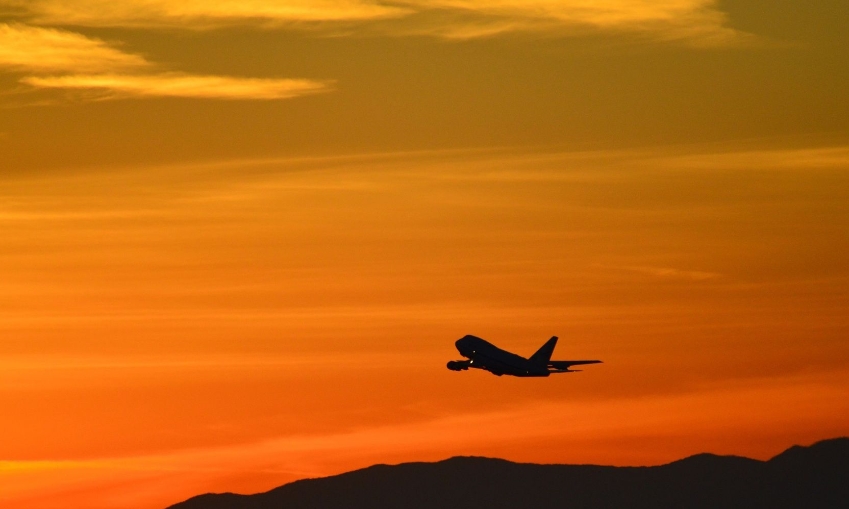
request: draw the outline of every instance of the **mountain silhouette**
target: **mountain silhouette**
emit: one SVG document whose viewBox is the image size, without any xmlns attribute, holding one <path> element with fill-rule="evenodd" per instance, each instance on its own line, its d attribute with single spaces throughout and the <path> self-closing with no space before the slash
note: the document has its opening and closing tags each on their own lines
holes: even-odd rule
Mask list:
<svg viewBox="0 0 849 509">
<path fill-rule="evenodd" d="M 660 466 L 646 467 L 620 467 L 585 465 L 548 465 L 513 463 L 505 460 L 476 457 L 456 457 L 434 463 L 407 463 L 393 466 L 379 465 L 331 477 L 301 480 L 256 495 L 208 494 L 198 496 L 172 506 L 167 509 L 317 509 L 321 508 L 382 509 L 526 508 L 543 507 L 600 509 L 645 508 L 706 509 L 751 508 L 849 508 L 849 438 L 835 438 L 806 447 L 794 446 L 766 462 L 741 457 L 700 454 Z"/>
</svg>

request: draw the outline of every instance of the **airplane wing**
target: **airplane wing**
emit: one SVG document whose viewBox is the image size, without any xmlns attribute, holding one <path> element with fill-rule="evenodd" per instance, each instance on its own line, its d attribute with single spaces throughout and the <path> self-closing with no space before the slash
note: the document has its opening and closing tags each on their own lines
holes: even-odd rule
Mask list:
<svg viewBox="0 0 849 509">
<path fill-rule="evenodd" d="M 602 361 L 598 360 L 571 360 L 567 361 L 548 361 L 548 367 L 557 370 L 568 370 L 571 366 L 591 364 L 602 363 Z"/>
</svg>

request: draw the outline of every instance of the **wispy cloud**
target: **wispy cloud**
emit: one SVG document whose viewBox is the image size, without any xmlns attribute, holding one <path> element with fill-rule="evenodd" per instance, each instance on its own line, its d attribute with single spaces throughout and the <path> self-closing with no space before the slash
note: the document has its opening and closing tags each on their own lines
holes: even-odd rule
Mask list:
<svg viewBox="0 0 849 509">
<path fill-rule="evenodd" d="M 448 38 L 470 38 L 492 36 L 500 33 L 526 31 L 559 33 L 591 30 L 647 33 L 664 40 L 686 40 L 704 44 L 725 43 L 741 35 L 725 25 L 726 17 L 717 7 L 715 0 L 528 0 L 408 0 L 386 1 L 352 0 L 224 0 L 216 2 L 193 0 L 174 2 L 167 0 L 125 0 L 121 2 L 102 0 L 0 0 L 0 7 L 4 4 L 14 6 L 34 23 L 91 26 L 177 27 L 198 29 L 245 24 L 268 26 L 305 22 L 315 27 L 327 22 L 355 22 L 391 20 L 381 26 L 380 31 L 397 35 L 429 35 Z"/>
<path fill-rule="evenodd" d="M 493 35 L 498 33 L 520 31 L 570 32 L 574 33 L 588 30 L 650 33 L 661 39 L 684 39 L 707 43 L 725 43 L 740 35 L 725 26 L 725 15 L 717 9 L 714 0 L 660 0 L 656 1 L 636 0 L 503 0 L 484 2 L 476 0 L 406 0 L 420 12 L 437 9 L 465 14 L 461 17 L 455 17 L 452 22 L 433 23 L 419 29 L 450 38 L 470 38 Z"/>
<path fill-rule="evenodd" d="M 728 150 L 716 153 L 684 154 L 659 158 L 650 158 L 646 161 L 654 167 L 665 170 L 686 171 L 711 169 L 732 170 L 759 170 L 786 171 L 845 168 L 849 162 L 849 147 L 843 146 L 797 149 L 773 150 Z"/>
<path fill-rule="evenodd" d="M 103 41 L 86 37 L 80 34 L 62 30 L 34 27 L 17 24 L 0 24 L 0 67 L 38 73 L 71 72 L 93 72 L 114 71 L 143 68 L 151 66 L 143 57 L 121 51 Z"/>
<path fill-rule="evenodd" d="M 5 0 L 5 4 L 10 4 L 29 14 L 36 23 L 93 26 L 172 26 L 206 28 L 224 25 L 251 23 L 269 24 L 287 22 L 364 20 L 391 17 L 407 14 L 407 10 L 396 5 L 365 0 L 220 0 L 213 2 L 198 0 L 185 0 L 178 2 L 167 0 L 125 0 L 118 2 L 106 0 Z"/>
<path fill-rule="evenodd" d="M 98 74 L 100 75 L 76 75 L 41 77 L 35 76 L 25 77 L 21 81 L 34 87 L 85 90 L 102 93 L 101 98 L 130 97 L 172 97 L 241 100 L 247 99 L 262 100 L 284 99 L 326 91 L 330 89 L 326 82 L 302 79 L 276 79 L 238 78 L 222 76 L 205 76 L 174 74 L 142 75 Z"/>
<path fill-rule="evenodd" d="M 169 97 L 238 100 L 273 100 L 286 99 L 330 90 L 330 84 L 325 81 L 302 79 L 251 78 L 154 72 L 156 66 L 141 56 L 123 51 L 103 41 L 69 31 L 12 24 L 0 24 L 0 68 L 30 74 L 21 78 L 20 82 L 38 89 L 58 89 L 86 91 L 89 99 L 105 99 L 135 97 Z"/>
<path fill-rule="evenodd" d="M 702 281 L 719 278 L 721 275 L 714 272 L 686 270 L 669 267 L 641 266 L 622 266 L 620 267 L 610 267 L 616 269 L 664 279 L 677 279 L 697 281 Z"/>
</svg>

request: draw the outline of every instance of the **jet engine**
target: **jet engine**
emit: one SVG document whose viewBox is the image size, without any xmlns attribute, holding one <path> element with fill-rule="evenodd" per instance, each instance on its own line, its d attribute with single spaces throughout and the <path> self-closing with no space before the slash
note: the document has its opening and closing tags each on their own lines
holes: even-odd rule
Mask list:
<svg viewBox="0 0 849 509">
<path fill-rule="evenodd" d="M 454 371 L 460 371 L 469 369 L 469 361 L 450 361 L 446 364 L 448 369 Z"/>
</svg>

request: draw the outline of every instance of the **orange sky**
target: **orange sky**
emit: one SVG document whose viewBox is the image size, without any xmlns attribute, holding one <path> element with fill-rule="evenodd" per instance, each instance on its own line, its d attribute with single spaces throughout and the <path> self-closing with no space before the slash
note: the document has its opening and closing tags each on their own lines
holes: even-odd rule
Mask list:
<svg viewBox="0 0 849 509">
<path fill-rule="evenodd" d="M 767 458 L 794 444 L 849 434 L 849 103 L 845 34 L 831 28 L 848 11 L 838 2 L 762 17 L 753 2 L 540 0 L 533 2 L 412 1 L 238 2 L 123 2 L 112 10 L 97 0 L 0 0 L 0 408 L 0 504 L 5 508 L 156 509 L 205 491 L 258 492 L 294 479 L 331 474 L 382 462 L 436 460 L 459 454 L 497 456 L 520 461 L 652 465 L 702 451 Z M 555 357 L 604 359 L 579 374 L 528 380 L 445 370 L 445 361 L 458 358 L 452 341 L 471 333 L 526 356 L 553 334 L 561 337 Z M 815 19 L 816 34 L 790 20 Z"/>
</svg>

